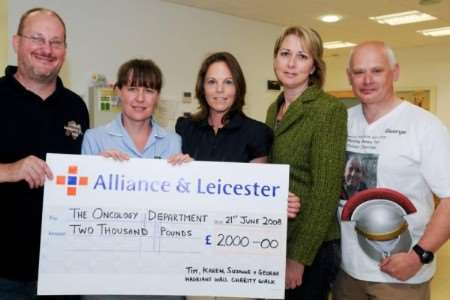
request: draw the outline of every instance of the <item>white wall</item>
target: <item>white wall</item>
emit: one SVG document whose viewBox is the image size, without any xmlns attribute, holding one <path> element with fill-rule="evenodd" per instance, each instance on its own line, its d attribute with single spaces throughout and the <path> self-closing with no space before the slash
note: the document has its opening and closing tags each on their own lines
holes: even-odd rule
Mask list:
<svg viewBox="0 0 450 300">
<path fill-rule="evenodd" d="M 450 45 L 444 45 L 442 46 L 432 46 L 402 49 L 394 49 L 400 66 L 400 78 L 396 85 L 396 89 L 423 88 L 430 88 L 434 89 L 436 95 L 435 104 L 435 113 L 450 129 Z M 338 57 L 331 57 L 327 59 L 328 74 L 326 88 L 328 90 L 350 90 L 351 88 L 345 75 L 345 70 L 348 58 L 346 54 Z"/>
<path fill-rule="evenodd" d="M 269 102 L 273 100 L 275 94 L 266 91 L 266 80 L 274 78 L 272 71 L 271 54 L 273 44 L 281 29 L 274 25 L 237 18 L 154 0 L 100 0 L 90 1 L 86 0 L 74 1 L 38 0 L 10 1 L 8 9 L 9 17 L 9 37 L 16 29 L 20 15 L 28 9 L 37 6 L 43 6 L 56 10 L 65 21 L 68 31 L 68 55 L 62 74 L 65 84 L 83 96 L 87 95 L 88 82 L 92 73 L 101 73 L 106 75 L 109 80 L 114 81 L 117 70 L 120 64 L 133 57 L 151 58 L 160 66 L 165 76 L 165 84 L 161 97 L 181 103 L 182 91 L 193 91 L 196 77 L 201 62 L 208 53 L 225 50 L 234 54 L 240 62 L 246 76 L 248 85 L 248 104 L 246 110 L 251 116 L 263 119 Z M 15 55 L 10 46 L 8 61 L 15 64 Z M 178 105 L 180 111 L 198 107 L 194 98 L 194 104 L 189 107 Z"/>
<path fill-rule="evenodd" d="M 0 73 L 2 77 L 3 75 L 3 71 L 7 63 L 8 36 L 7 29 L 7 1 L 5 0 L 0 0 Z"/>
<path fill-rule="evenodd" d="M 110 81 L 114 81 L 117 68 L 123 62 L 133 57 L 152 58 L 162 69 L 165 76 L 165 85 L 162 93 L 162 97 L 176 102 L 176 113 L 196 109 L 196 100 L 190 105 L 181 104 L 182 91 L 193 91 L 196 76 L 200 63 L 207 53 L 223 50 L 232 52 L 239 60 L 246 76 L 248 85 L 248 91 L 246 111 L 253 117 L 263 120 L 267 107 L 278 93 L 266 91 L 266 80 L 275 78 L 272 71 L 272 46 L 282 27 L 265 23 L 252 21 L 154 0 L 97 0 L 93 1 L 83 0 L 77 1 L 63 0 L 32 0 L 10 1 L 8 7 L 8 41 L 16 29 L 19 17 L 25 10 L 35 6 L 42 6 L 54 9 L 63 17 L 67 24 L 69 48 L 68 57 L 61 75 L 66 84 L 85 98 L 90 77 L 94 73 L 104 73 Z M 401 67 L 401 75 L 397 88 L 430 87 L 436 91 L 435 112 L 450 128 L 450 45 L 396 50 Z M 347 61 L 347 54 L 336 57 L 327 57 L 328 72 L 326 90 L 350 90 L 344 72 Z M 14 65 L 16 58 L 10 46 L 7 60 Z"/>
</svg>

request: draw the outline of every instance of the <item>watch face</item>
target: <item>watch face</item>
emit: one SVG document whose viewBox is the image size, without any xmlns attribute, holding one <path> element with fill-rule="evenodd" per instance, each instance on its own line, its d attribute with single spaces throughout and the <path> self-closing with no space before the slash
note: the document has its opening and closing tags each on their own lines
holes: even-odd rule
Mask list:
<svg viewBox="0 0 450 300">
<path fill-rule="evenodd" d="M 428 251 L 424 251 L 421 256 L 421 261 L 425 264 L 432 262 L 432 261 L 434 257 L 433 253 Z"/>
<path fill-rule="evenodd" d="M 432 252 L 424 250 L 423 248 L 418 245 L 414 245 L 413 249 L 417 254 L 419 256 L 420 260 L 423 264 L 427 264 L 433 261 L 434 257 L 434 255 Z"/>
</svg>

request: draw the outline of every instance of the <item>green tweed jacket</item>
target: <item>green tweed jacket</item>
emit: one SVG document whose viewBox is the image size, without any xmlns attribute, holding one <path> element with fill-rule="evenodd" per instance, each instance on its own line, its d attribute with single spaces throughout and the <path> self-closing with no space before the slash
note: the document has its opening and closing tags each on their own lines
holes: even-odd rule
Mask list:
<svg viewBox="0 0 450 300">
<path fill-rule="evenodd" d="M 278 109 L 285 97 L 281 93 L 276 101 L 268 108 L 266 122 L 274 131 L 274 141 L 269 159 L 271 163 L 290 164 L 290 190 L 301 198 L 301 209 L 299 215 L 288 223 L 287 257 L 307 265 L 311 265 L 319 248 L 323 242 L 339 238 L 339 227 L 337 222 L 336 213 L 342 181 L 347 133 L 347 113 L 344 105 L 318 87 L 314 85 L 307 88 L 289 107 L 282 120 L 277 124 L 276 117 Z"/>
</svg>

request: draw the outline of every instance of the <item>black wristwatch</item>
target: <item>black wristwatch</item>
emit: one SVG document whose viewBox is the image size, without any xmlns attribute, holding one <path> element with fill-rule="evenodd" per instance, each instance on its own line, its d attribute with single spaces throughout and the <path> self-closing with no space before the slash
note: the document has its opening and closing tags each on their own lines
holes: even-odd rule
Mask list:
<svg viewBox="0 0 450 300">
<path fill-rule="evenodd" d="M 432 262 L 434 258 L 434 256 L 433 252 L 424 250 L 420 245 L 417 244 L 412 248 L 414 251 L 419 257 L 422 264 L 428 264 Z"/>
</svg>

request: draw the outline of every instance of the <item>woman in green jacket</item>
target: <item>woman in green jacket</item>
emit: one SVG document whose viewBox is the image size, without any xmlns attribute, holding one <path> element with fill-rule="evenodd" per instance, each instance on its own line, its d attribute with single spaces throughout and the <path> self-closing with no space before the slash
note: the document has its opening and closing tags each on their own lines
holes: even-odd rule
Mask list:
<svg viewBox="0 0 450 300">
<path fill-rule="evenodd" d="M 330 285 L 339 266 L 339 234 L 336 213 L 342 179 L 346 138 L 346 123 L 347 117 L 344 105 L 322 90 L 325 74 L 325 64 L 323 60 L 323 45 L 320 37 L 314 30 L 301 27 L 290 27 L 284 31 L 274 46 L 274 71 L 284 90 L 268 109 L 266 122 L 274 131 L 274 141 L 269 159 L 271 163 L 290 164 L 290 191 L 299 196 L 302 202 L 302 209 L 297 217 L 289 222 L 288 230 L 286 273 L 286 299 L 303 300 L 327 299 Z"/>
</svg>

